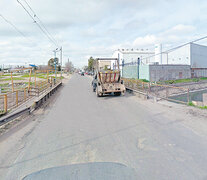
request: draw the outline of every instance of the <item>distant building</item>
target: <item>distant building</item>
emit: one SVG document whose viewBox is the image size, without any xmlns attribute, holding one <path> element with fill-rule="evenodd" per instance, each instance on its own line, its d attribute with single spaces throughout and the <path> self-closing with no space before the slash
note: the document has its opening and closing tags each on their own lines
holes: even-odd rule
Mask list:
<svg viewBox="0 0 207 180">
<path fill-rule="evenodd" d="M 119 49 L 117 50 L 113 53 L 112 58 L 118 58 L 118 56 L 120 60 L 120 64 L 123 60 L 125 62 L 123 63 L 137 62 L 138 58 L 141 59 L 143 59 L 143 64 L 147 64 L 151 62 L 154 62 L 154 54 L 156 53 L 147 49 Z"/>
<path fill-rule="evenodd" d="M 162 45 L 160 44 L 155 45 L 155 52 L 145 51 L 121 51 L 117 51 L 112 55 L 120 58 L 120 60 L 124 60 L 125 65 L 122 68 L 122 76 L 128 78 L 133 78 L 146 79 L 150 81 L 156 81 L 169 80 L 190 78 L 203 77 L 207 77 L 207 46 L 199 45 L 194 43 L 190 43 L 186 45 L 173 50 L 174 51 L 169 51 L 162 53 Z M 140 60 L 140 64 L 134 63 L 132 62 L 137 62 L 138 57 Z"/>
<path fill-rule="evenodd" d="M 173 64 L 190 65 L 192 69 L 193 68 L 207 68 L 207 46 L 205 46 L 193 43 L 190 43 L 173 51 L 162 55 L 162 63 L 160 64 Z"/>
<path fill-rule="evenodd" d="M 143 61 L 140 61 L 140 64 L 146 64 L 153 63 L 154 61 L 154 52 L 147 49 L 118 49 L 113 53 L 112 58 L 119 58 L 119 61 L 121 73 L 122 75 L 122 66 L 120 66 L 124 63 L 125 64 L 133 62 L 133 63 L 137 63 L 139 58 L 141 60 Z M 117 67 L 116 64 L 117 63 L 116 61 L 112 61 L 111 67 L 114 69 Z"/>
</svg>

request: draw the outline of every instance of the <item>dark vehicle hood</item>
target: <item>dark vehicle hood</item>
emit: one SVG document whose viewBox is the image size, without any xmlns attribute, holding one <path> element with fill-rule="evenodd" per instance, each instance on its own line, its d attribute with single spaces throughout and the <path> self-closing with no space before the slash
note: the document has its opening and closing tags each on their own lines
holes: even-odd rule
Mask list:
<svg viewBox="0 0 207 180">
<path fill-rule="evenodd" d="M 119 163 L 105 162 L 94 162 L 96 163 L 91 163 L 77 164 L 64 166 L 45 169 L 37 172 L 35 172 L 23 178 L 23 180 L 75 180 L 135 180 L 139 179 L 135 176 L 135 171 L 132 169 L 124 165 Z"/>
</svg>

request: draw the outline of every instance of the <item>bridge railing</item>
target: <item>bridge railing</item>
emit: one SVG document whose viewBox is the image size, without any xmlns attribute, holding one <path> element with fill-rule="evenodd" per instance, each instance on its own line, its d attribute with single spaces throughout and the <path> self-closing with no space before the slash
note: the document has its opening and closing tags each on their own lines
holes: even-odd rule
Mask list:
<svg viewBox="0 0 207 180">
<path fill-rule="evenodd" d="M 162 99 L 166 99 L 168 100 L 186 104 L 188 104 L 191 100 L 189 88 L 178 87 L 176 86 L 162 85 L 150 82 L 144 82 L 140 80 L 124 78 L 122 78 L 127 89 L 135 90 L 141 93 L 145 93 L 146 95 L 156 97 Z"/>
<path fill-rule="evenodd" d="M 36 96 L 37 97 L 44 93 L 45 92 L 50 88 L 54 87 L 55 86 L 61 82 L 61 79 L 59 78 L 55 81 L 53 77 L 51 78 L 49 78 L 46 80 L 39 81 L 35 83 L 35 84 L 31 82 L 31 85 L 28 87 L 23 88 L 16 90 L 0 94 L 0 116 L 1 116 L 11 111 L 15 108 L 26 102 L 32 98 Z"/>
</svg>

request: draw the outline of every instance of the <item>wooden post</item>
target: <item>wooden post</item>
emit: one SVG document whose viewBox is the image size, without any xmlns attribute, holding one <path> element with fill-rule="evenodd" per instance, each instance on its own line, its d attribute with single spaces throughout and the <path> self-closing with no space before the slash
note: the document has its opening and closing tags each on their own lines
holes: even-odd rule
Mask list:
<svg viewBox="0 0 207 180">
<path fill-rule="evenodd" d="M 18 89 L 16 92 L 16 106 L 18 106 Z"/>
<path fill-rule="evenodd" d="M 35 77 L 35 89 L 36 87 L 36 70 L 34 75 Z"/>
<path fill-rule="evenodd" d="M 150 82 L 148 83 L 149 93 L 151 90 Z"/>
<path fill-rule="evenodd" d="M 8 106 L 7 94 L 5 94 L 4 97 L 4 112 L 7 112 Z"/>
<path fill-rule="evenodd" d="M 190 102 L 190 92 L 188 87 L 187 94 L 187 98 L 189 104 Z"/>
<path fill-rule="evenodd" d="M 11 78 L 12 88 L 12 92 L 14 92 L 14 87 L 13 80 L 12 71 L 11 73 Z"/>
<path fill-rule="evenodd" d="M 24 100 L 25 102 L 27 97 L 26 96 L 26 88 L 24 88 Z"/>
<path fill-rule="evenodd" d="M 47 69 L 47 82 L 48 84 L 49 76 L 49 71 Z"/>
<path fill-rule="evenodd" d="M 30 90 L 30 86 L 31 78 L 32 69 L 30 69 L 29 79 L 28 88 L 28 92 Z"/>
</svg>

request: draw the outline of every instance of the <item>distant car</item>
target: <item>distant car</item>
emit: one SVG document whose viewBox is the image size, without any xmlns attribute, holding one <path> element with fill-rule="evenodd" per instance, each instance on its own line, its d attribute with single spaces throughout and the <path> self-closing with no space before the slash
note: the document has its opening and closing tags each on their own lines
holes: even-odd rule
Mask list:
<svg viewBox="0 0 207 180">
<path fill-rule="evenodd" d="M 84 76 L 84 72 L 81 72 L 81 76 Z"/>
</svg>

